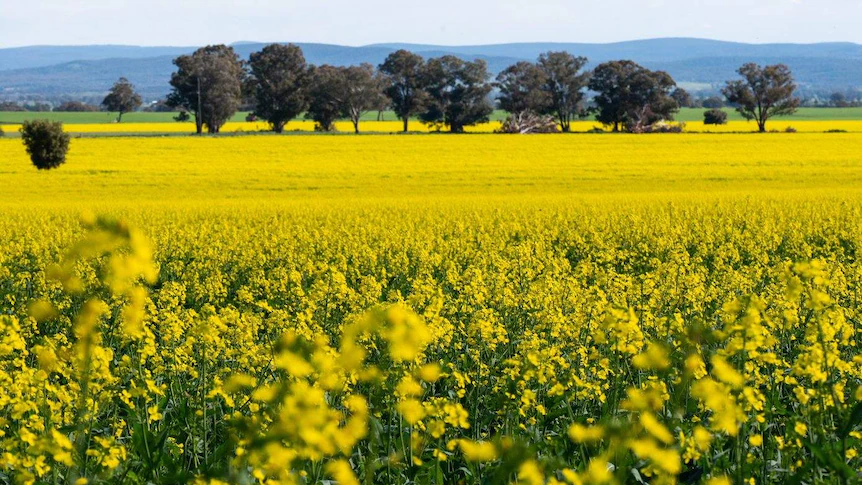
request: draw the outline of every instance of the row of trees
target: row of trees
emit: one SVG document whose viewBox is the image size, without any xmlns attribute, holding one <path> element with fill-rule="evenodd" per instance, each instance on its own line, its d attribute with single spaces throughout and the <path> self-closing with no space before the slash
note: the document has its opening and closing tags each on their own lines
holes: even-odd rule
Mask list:
<svg viewBox="0 0 862 485">
<path fill-rule="evenodd" d="M 500 107 L 518 117 L 530 114 L 553 117 L 563 131 L 569 131 L 572 121 L 590 114 L 584 103 L 587 88 L 597 93 L 593 101 L 598 121 L 613 126 L 615 131 L 622 129 L 636 130 L 660 120 L 670 119 L 680 105 L 675 98 L 681 93 L 668 73 L 651 71 L 630 61 L 619 61 L 602 64 L 591 73 L 584 69 L 588 59 L 563 52 L 551 52 L 541 55 L 536 63 L 522 62 L 505 69 L 492 84 L 486 62 L 480 60 L 466 61 L 450 55 L 427 60 L 406 50 L 394 51 L 376 70 L 368 64 L 352 67 L 308 66 L 300 48 L 292 45 L 273 44 L 252 55 L 246 64 L 229 46 L 209 46 L 174 61 L 177 68 L 171 79 L 172 92 L 167 103 L 194 114 L 199 134 L 205 128 L 213 134 L 237 111 L 244 97 L 253 99 L 254 115 L 268 122 L 276 132 L 282 132 L 288 121 L 304 113 L 323 130 L 331 130 L 335 119 L 349 117 L 358 133 L 360 120 L 365 113 L 381 110 L 389 106 L 402 121 L 406 132 L 410 118 L 417 117 L 423 122 L 461 133 L 468 126 L 488 121 L 494 108 L 490 95 L 497 86 Z"/>
<path fill-rule="evenodd" d="M 496 90 L 499 107 L 510 113 L 503 130 L 517 132 L 570 130 L 573 121 L 591 115 L 615 131 L 650 132 L 657 123 L 671 120 L 680 107 L 693 105 L 692 98 L 665 72 L 651 70 L 627 60 L 601 63 L 591 71 L 586 71 L 587 59 L 564 52 L 550 52 L 540 55 L 536 62 L 519 62 L 503 70 L 493 82 L 484 60 L 466 61 L 450 55 L 427 60 L 405 49 L 390 54 L 377 69 L 368 64 L 346 67 L 308 65 L 299 46 L 272 44 L 243 61 L 230 46 L 208 46 L 173 60 L 177 68 L 171 78 L 172 91 L 166 104 L 194 116 L 198 132 L 216 133 L 243 106 L 252 106 L 254 117 L 267 121 L 275 132 L 281 133 L 288 122 L 304 113 L 322 131 L 332 131 L 336 119 L 349 118 L 358 134 L 363 115 L 391 107 L 407 132 L 409 119 L 418 117 L 422 122 L 461 133 L 466 127 L 488 121 L 494 107 L 490 94 Z M 738 69 L 742 79 L 728 82 L 721 93 L 747 119 L 756 121 L 760 130 L 765 132 L 767 119 L 796 111 L 800 101 L 793 96 L 796 87 L 789 69 L 783 65 L 761 67 L 750 63 Z M 119 79 L 101 105 L 106 109 L 121 115 L 141 107 L 141 98 L 126 79 Z M 711 108 L 720 108 L 724 100 L 712 97 L 702 104 Z"/>
</svg>

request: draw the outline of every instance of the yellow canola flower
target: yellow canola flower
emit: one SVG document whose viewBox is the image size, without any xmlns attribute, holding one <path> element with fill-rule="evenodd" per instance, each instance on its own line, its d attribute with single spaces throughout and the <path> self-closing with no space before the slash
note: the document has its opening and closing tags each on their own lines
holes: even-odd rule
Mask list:
<svg viewBox="0 0 862 485">
<path fill-rule="evenodd" d="M 436 363 L 430 363 L 421 367 L 419 371 L 419 377 L 424 381 L 430 383 L 434 383 L 438 381 L 441 376 L 442 371 L 440 365 Z"/>
<path fill-rule="evenodd" d="M 450 450 L 454 450 L 456 447 L 460 449 L 468 461 L 475 462 L 488 462 L 496 460 L 498 456 L 497 448 L 493 443 L 485 441 L 474 441 L 466 439 L 452 440 L 447 446 Z"/>
<path fill-rule="evenodd" d="M 156 404 L 147 408 L 148 414 L 148 418 L 151 423 L 162 420 L 164 416 L 159 410 L 159 408 Z"/>
<path fill-rule="evenodd" d="M 710 361 L 713 367 L 713 373 L 719 380 L 736 388 L 742 388 L 745 383 L 745 379 L 738 371 L 728 364 L 726 360 L 722 357 L 715 354 Z"/>
<path fill-rule="evenodd" d="M 421 402 L 413 398 L 409 399 L 406 399 L 398 403 L 397 408 L 398 412 L 402 415 L 406 422 L 411 425 L 415 425 L 425 417 L 425 411 Z"/>
<path fill-rule="evenodd" d="M 646 351 L 637 355 L 632 358 L 632 364 L 637 368 L 641 370 L 665 370 L 669 368 L 671 364 L 669 358 L 669 354 L 666 348 L 658 344 L 652 342 L 648 344 Z"/>
<path fill-rule="evenodd" d="M 705 485 L 733 485 L 731 479 L 727 477 L 722 476 L 720 477 L 713 477 L 708 479 L 705 483 Z"/>
<path fill-rule="evenodd" d="M 677 475 L 683 470 L 679 453 L 673 449 L 660 448 L 653 439 L 639 439 L 633 440 L 628 443 L 629 448 L 640 458 L 649 460 L 651 464 L 669 475 Z"/>
<path fill-rule="evenodd" d="M 641 424 L 649 434 L 659 441 L 665 444 L 673 444 L 674 438 L 670 431 L 661 423 L 658 420 L 652 413 L 642 413 L 639 418 Z"/>
<path fill-rule="evenodd" d="M 431 340 L 431 334 L 427 327 L 420 317 L 413 312 L 400 305 L 396 305 L 389 308 L 386 313 L 386 323 L 381 334 L 388 340 L 391 357 L 397 362 L 415 360 Z"/>
<path fill-rule="evenodd" d="M 353 471 L 352 467 L 350 465 L 346 460 L 341 459 L 327 463 L 325 468 L 328 474 L 340 485 L 359 485 L 360 483 Z"/>
<path fill-rule="evenodd" d="M 600 426 L 587 426 L 577 423 L 573 423 L 568 429 L 568 435 L 572 442 L 589 444 L 601 441 L 604 437 L 604 428 Z"/>
<path fill-rule="evenodd" d="M 528 460 L 520 465 L 517 475 L 517 484 L 522 485 L 543 485 L 545 480 L 544 475 L 538 465 L 534 460 Z"/>
</svg>

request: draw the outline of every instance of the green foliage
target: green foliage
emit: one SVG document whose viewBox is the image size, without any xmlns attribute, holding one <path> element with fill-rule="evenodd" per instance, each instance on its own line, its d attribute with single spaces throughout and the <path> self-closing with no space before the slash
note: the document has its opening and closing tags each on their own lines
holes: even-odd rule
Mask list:
<svg viewBox="0 0 862 485">
<path fill-rule="evenodd" d="M 309 94 L 310 102 L 305 118 L 316 121 L 315 131 L 329 132 L 334 131 L 334 123 L 339 117 L 343 111 L 343 97 L 348 88 L 342 69 L 334 66 L 325 65 L 312 69 L 312 75 Z"/>
<path fill-rule="evenodd" d="M 117 122 L 121 122 L 124 114 L 130 112 L 137 110 L 142 104 L 142 98 L 135 90 L 134 86 L 125 78 L 120 78 L 114 85 L 109 93 L 103 100 L 102 105 L 108 112 L 118 112 Z"/>
<path fill-rule="evenodd" d="M 408 123 L 410 118 L 421 111 L 426 97 L 422 87 L 422 70 L 425 62 L 421 56 L 405 50 L 398 50 L 388 56 L 378 68 L 385 78 L 387 86 L 384 91 L 391 102 L 391 106 L 396 115 L 403 121 L 404 131 L 408 132 Z"/>
<path fill-rule="evenodd" d="M 70 143 L 70 136 L 64 132 L 62 123 L 45 120 L 26 121 L 21 128 L 21 137 L 34 165 L 41 170 L 54 169 L 65 163 Z"/>
<path fill-rule="evenodd" d="M 249 64 L 251 78 L 250 82 L 255 105 L 254 115 L 268 122 L 276 133 L 282 133 L 286 123 L 300 115 L 309 105 L 308 92 L 310 87 L 311 75 L 302 51 L 299 47 L 292 45 L 272 44 L 255 53 L 251 54 Z"/>
<path fill-rule="evenodd" d="M 487 98 L 493 88 L 488 81 L 489 75 L 485 61 L 479 60 L 472 62 L 464 61 L 454 56 L 442 56 L 428 61 L 423 70 L 422 77 L 428 98 L 424 112 L 420 114 L 420 119 L 427 124 L 441 124 L 447 126 L 451 132 L 462 133 L 465 127 L 488 121 L 493 109 Z"/>
<path fill-rule="evenodd" d="M 720 109 L 711 109 L 704 112 L 704 125 L 723 125 L 727 123 L 728 116 L 727 113 Z"/>
<path fill-rule="evenodd" d="M 760 132 L 766 132 L 766 124 L 769 119 L 776 116 L 784 116 L 794 113 L 799 106 L 800 102 L 794 95 L 796 85 L 789 67 L 783 64 L 772 65 L 763 67 L 753 63 L 749 63 L 742 66 L 737 72 L 744 80 L 728 81 L 722 92 L 729 102 L 737 106 L 737 110 L 746 120 L 756 120 Z"/>
<path fill-rule="evenodd" d="M 570 124 L 573 118 L 585 115 L 583 104 L 584 90 L 587 85 L 590 75 L 580 71 L 587 65 L 587 57 L 576 57 L 566 52 L 547 52 L 539 57 L 537 65 L 543 74 L 544 80 L 542 89 L 546 94 L 547 103 L 539 112 L 543 114 L 555 115 L 564 132 L 570 131 Z"/>
<path fill-rule="evenodd" d="M 589 88 L 597 93 L 594 102 L 596 106 L 596 119 L 606 125 L 612 125 L 615 132 L 623 128 L 629 131 L 638 132 L 659 121 L 673 119 L 673 114 L 678 111 L 679 107 L 671 94 L 676 85 L 670 75 L 661 71 L 651 71 L 631 61 L 613 61 L 597 65 L 589 82 Z"/>
<path fill-rule="evenodd" d="M 180 56 L 173 61 L 178 70 L 172 74 L 170 83 L 173 89 L 167 100 L 171 106 L 183 109 L 195 115 L 198 134 L 202 133 L 204 125 L 209 133 L 218 133 L 223 125 L 238 111 L 240 105 L 244 72 L 240 59 L 232 47 L 221 45 L 202 47 L 191 55 Z"/>
<path fill-rule="evenodd" d="M 343 69 L 343 74 L 347 88 L 342 98 L 342 115 L 350 119 L 354 126 L 355 133 L 359 133 L 359 124 L 365 114 L 372 111 L 384 111 L 387 106 L 387 99 L 383 92 L 385 81 L 381 73 L 376 72 L 373 66 L 367 63 L 359 66 L 350 66 Z"/>
</svg>

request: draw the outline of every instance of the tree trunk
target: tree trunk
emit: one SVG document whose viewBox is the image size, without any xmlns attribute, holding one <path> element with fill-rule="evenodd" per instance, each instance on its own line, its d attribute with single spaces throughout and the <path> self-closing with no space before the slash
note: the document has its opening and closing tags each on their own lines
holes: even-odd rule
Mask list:
<svg viewBox="0 0 862 485">
<path fill-rule="evenodd" d="M 407 133 L 408 131 L 409 118 L 408 117 L 404 117 L 403 120 L 403 129 L 404 133 Z"/>
<path fill-rule="evenodd" d="M 570 121 L 569 117 L 565 115 L 562 111 L 558 111 L 558 117 L 562 133 L 570 133 Z"/>
<path fill-rule="evenodd" d="M 758 121 L 758 126 L 760 134 L 761 133 L 765 133 L 766 131 L 766 122 L 764 121 Z"/>
<path fill-rule="evenodd" d="M 123 115 L 123 111 L 119 112 L 117 122 L 120 123 L 121 123 Z"/>
<path fill-rule="evenodd" d="M 359 126 L 360 121 L 357 117 L 356 119 L 352 120 L 353 122 L 355 133 L 355 134 L 359 134 L 360 133 Z"/>
<path fill-rule="evenodd" d="M 273 131 L 278 134 L 279 134 L 283 133 L 285 125 L 285 123 L 281 121 L 280 121 L 273 123 Z"/>
</svg>

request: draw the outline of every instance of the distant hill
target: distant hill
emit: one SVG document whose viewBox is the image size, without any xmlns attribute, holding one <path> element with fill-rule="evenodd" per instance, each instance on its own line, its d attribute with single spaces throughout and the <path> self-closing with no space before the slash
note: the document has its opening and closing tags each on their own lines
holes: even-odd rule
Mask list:
<svg viewBox="0 0 862 485">
<path fill-rule="evenodd" d="M 390 53 L 400 48 L 406 48 L 427 57 L 451 54 L 467 59 L 481 58 L 487 61 L 491 71 L 495 73 L 520 60 L 534 60 L 540 53 L 552 50 L 563 50 L 588 57 L 592 65 L 612 59 L 632 59 L 654 69 L 662 69 L 671 73 L 678 82 L 716 86 L 735 75 L 735 70 L 744 62 L 772 63 L 784 62 L 790 65 L 800 85 L 809 90 L 826 90 L 862 87 L 862 45 L 847 43 L 795 44 L 747 44 L 698 39 L 668 38 L 601 44 L 577 43 L 530 43 L 466 46 L 446 46 L 392 43 L 355 47 L 299 42 L 310 64 L 356 65 L 365 62 L 379 64 Z M 129 78 L 147 99 L 161 98 L 169 91 L 168 81 L 173 70 L 172 59 L 179 55 L 192 52 L 196 47 L 75 46 L 70 47 L 39 46 L 7 49 L 0 49 L 0 99 L 18 99 L 38 97 L 96 98 L 103 95 L 120 75 Z M 264 47 L 265 43 L 241 42 L 233 45 L 243 58 Z"/>
<path fill-rule="evenodd" d="M 418 51 L 443 50 L 465 55 L 481 54 L 485 55 L 534 59 L 540 54 L 552 50 L 563 50 L 586 57 L 595 62 L 603 62 L 608 60 L 631 59 L 641 62 L 663 62 L 702 58 L 723 57 L 792 58 L 796 57 L 821 58 L 862 59 L 862 45 L 850 43 L 789 44 L 749 44 L 702 39 L 680 38 L 663 38 L 600 44 L 590 43 L 526 43 L 468 46 L 446 47 L 417 44 L 378 44 L 374 46 Z"/>
<path fill-rule="evenodd" d="M 37 46 L 0 49 L 0 71 L 43 67 L 66 63 L 73 61 L 101 60 L 118 58 L 137 59 L 165 56 L 174 56 L 184 53 L 193 51 L 195 47 L 150 47 L 103 45 L 92 45 L 90 46 Z"/>
</svg>

